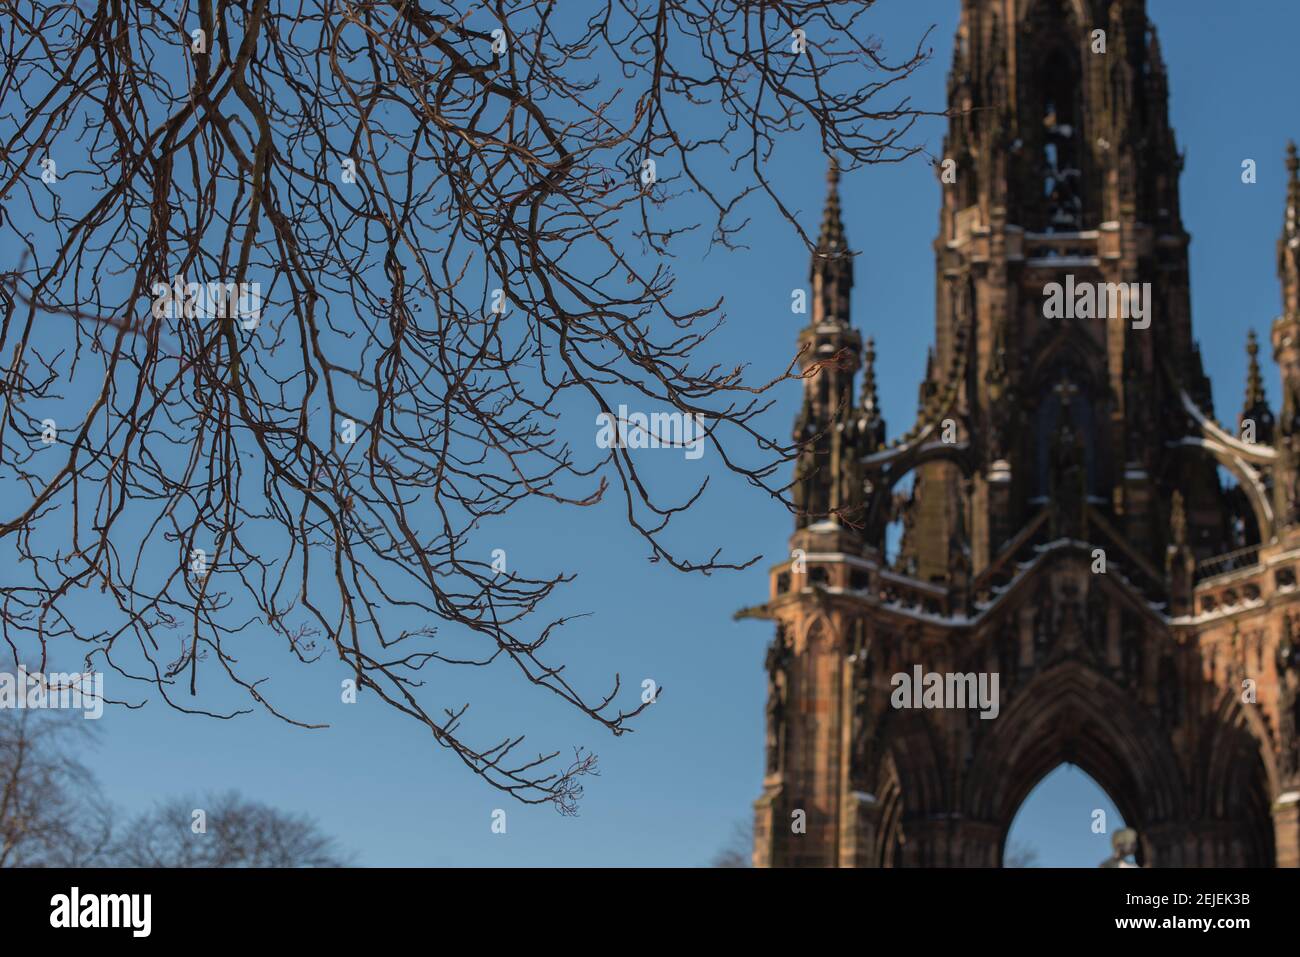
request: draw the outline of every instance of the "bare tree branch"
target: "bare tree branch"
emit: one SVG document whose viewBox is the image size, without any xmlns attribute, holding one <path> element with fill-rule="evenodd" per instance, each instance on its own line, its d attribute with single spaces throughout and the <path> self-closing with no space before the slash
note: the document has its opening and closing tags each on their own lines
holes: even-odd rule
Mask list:
<svg viewBox="0 0 1300 957">
<path fill-rule="evenodd" d="M 596 695 L 574 685 L 545 646 L 567 619 L 543 616 L 542 605 L 573 574 L 494 569 L 481 541 L 526 502 L 585 508 L 611 497 L 655 558 L 685 572 L 745 568 L 756 556 L 682 554 L 666 540 L 670 522 L 699 503 L 709 476 L 675 501 L 656 493 L 631 448 L 587 446 L 593 414 L 659 408 L 702 424 L 711 462 L 789 505 L 780 469 L 797 451 L 757 428 L 773 382 L 695 359 L 724 318 L 722 302 L 682 302 L 670 256 L 695 230 L 721 251 L 740 244 L 747 201 L 770 203 L 812 247 L 766 166 L 781 140 L 834 154 L 841 168 L 903 160 L 917 151 L 905 141 L 918 112 L 896 88 L 928 55 L 923 41 L 890 64 L 864 25 L 869 4 L 611 0 L 572 7 L 543 0 L 483 3 L 221 0 L 79 4 L 5 1 L 0 37 L 0 231 L 9 261 L 0 263 L 0 556 L 12 570 L 0 591 L 0 627 L 14 661 L 74 644 L 91 668 L 114 672 L 181 711 L 229 718 L 258 706 L 306 728 L 321 722 L 282 711 L 246 660 L 273 635 L 298 662 L 336 656 L 361 690 L 411 718 L 474 772 L 519 799 L 573 812 L 594 758 L 526 750 L 522 734 L 476 744 L 463 726 L 472 712 L 445 681 L 432 691 L 424 675 L 438 669 L 499 664 L 619 735 L 646 704 L 623 704 L 618 676 Z"/>
</svg>

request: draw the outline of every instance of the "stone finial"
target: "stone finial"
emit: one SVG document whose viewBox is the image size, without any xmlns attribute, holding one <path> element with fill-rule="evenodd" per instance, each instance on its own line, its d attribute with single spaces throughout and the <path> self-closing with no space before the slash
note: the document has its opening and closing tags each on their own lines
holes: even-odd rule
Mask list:
<svg viewBox="0 0 1300 957">
<path fill-rule="evenodd" d="M 827 194 L 818 242 L 818 250 L 823 253 L 841 252 L 846 248 L 844 227 L 838 189 L 840 174 L 837 162 L 832 158 L 829 162 L 827 176 Z"/>
</svg>

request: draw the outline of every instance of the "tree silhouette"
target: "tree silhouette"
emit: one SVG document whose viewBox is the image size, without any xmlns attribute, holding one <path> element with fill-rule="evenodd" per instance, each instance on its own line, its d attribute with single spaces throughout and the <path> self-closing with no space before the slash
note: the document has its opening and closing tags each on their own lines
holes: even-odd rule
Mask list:
<svg viewBox="0 0 1300 957">
<path fill-rule="evenodd" d="M 352 859 L 308 817 L 285 812 L 232 791 L 200 797 L 171 797 L 119 827 L 113 806 L 105 799 L 94 776 L 77 754 L 84 751 L 90 726 L 73 711 L 0 709 L 0 867 L 334 867 L 347 865 Z"/>
<path fill-rule="evenodd" d="M 744 368 L 692 362 L 724 317 L 723 302 L 687 302 L 676 292 L 671 250 L 694 231 L 723 251 L 741 242 L 747 200 L 771 205 L 812 248 L 766 164 L 778 142 L 799 142 L 835 157 L 843 170 L 910 157 L 907 135 L 919 112 L 894 88 L 928 56 L 921 44 L 888 63 L 860 4 L 695 2 L 561 4 L 534 0 L 490 4 L 236 0 L 82 6 L 36 0 L 5 9 L 0 77 L 0 270 L 0 474 L 3 637 L 16 659 L 74 647 L 92 670 L 113 671 L 179 710 L 227 718 L 258 706 L 302 727 L 321 726 L 278 705 L 247 654 L 273 637 L 297 661 L 337 656 L 359 689 L 415 720 L 474 772 L 520 800 L 573 812 L 594 754 L 524 753 L 522 733 L 475 744 L 463 728 L 469 703 L 428 687 L 432 670 L 505 663 L 519 680 L 547 690 L 618 736 L 646 704 L 622 704 L 618 678 L 597 695 L 575 687 L 545 646 L 566 618 L 544 617 L 539 606 L 573 575 L 495 568 L 481 531 L 531 501 L 586 508 L 610 497 L 656 559 L 686 572 L 743 568 L 754 556 L 689 555 L 666 543 L 668 525 L 698 504 L 708 477 L 678 499 L 657 492 L 628 448 L 586 446 L 593 412 L 614 415 L 620 403 L 699 418 L 713 462 L 789 505 L 781 469 L 797 451 L 756 428 L 774 381 L 751 381 Z"/>
</svg>

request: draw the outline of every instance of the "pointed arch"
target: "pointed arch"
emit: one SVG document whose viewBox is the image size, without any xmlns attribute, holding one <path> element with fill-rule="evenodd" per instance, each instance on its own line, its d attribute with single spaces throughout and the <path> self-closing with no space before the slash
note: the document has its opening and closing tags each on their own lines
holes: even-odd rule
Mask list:
<svg viewBox="0 0 1300 957">
<path fill-rule="evenodd" d="M 1202 813 L 1210 820 L 1232 822 L 1234 827 L 1225 847 L 1217 849 L 1216 860 L 1232 866 L 1266 866 L 1275 859 L 1274 834 L 1271 817 L 1271 796 L 1278 793 L 1280 780 L 1267 729 L 1256 709 L 1244 706 L 1234 688 L 1222 692 L 1207 722 L 1201 758 L 1194 770 L 1196 794 Z"/>
<path fill-rule="evenodd" d="M 925 827 L 951 806 L 950 791 L 945 784 L 949 779 L 937 730 L 924 711 L 897 710 L 887 706 L 874 716 L 877 724 L 873 731 L 869 748 L 862 756 L 861 773 L 854 776 L 855 784 L 872 797 L 878 810 L 871 859 L 875 867 L 896 867 L 917 863 L 944 864 L 945 847 L 925 839 Z"/>
<path fill-rule="evenodd" d="M 1050 456 L 1059 429 L 1068 422 L 1075 435 L 1082 440 L 1088 491 L 1092 494 L 1103 494 L 1113 465 L 1108 443 L 1104 437 L 1113 404 L 1105 351 L 1079 322 L 1063 321 L 1041 334 L 1036 349 L 1036 358 L 1027 371 L 1026 397 L 1032 408 L 1031 427 L 1026 437 L 1031 442 L 1033 487 L 1038 495 L 1048 494 Z"/>
<path fill-rule="evenodd" d="M 1103 674 L 1076 661 L 1068 661 L 1040 674 L 1018 691 L 1010 706 L 1005 708 L 974 754 L 962 803 L 964 812 L 972 818 L 996 822 L 1002 829 L 1002 842 L 1015 813 L 1037 782 L 1064 760 L 1086 772 L 1111 796 L 1125 819 L 1136 827 L 1184 818 L 1186 798 L 1179 768 L 1168 739 L 1131 696 Z"/>
<path fill-rule="evenodd" d="M 1032 394 L 1047 386 L 1054 371 L 1064 364 L 1076 372 L 1085 385 L 1099 398 L 1106 396 L 1110 387 L 1107 372 L 1108 357 L 1104 348 L 1078 320 L 1056 320 L 1035 338 L 1030 350 L 1034 358 L 1026 370 L 1027 389 Z"/>
<path fill-rule="evenodd" d="M 1052 830 L 1064 829 L 1068 831 L 1051 851 L 1059 860 L 1037 866 L 1094 867 L 1112 853 L 1112 833 L 1128 825 L 1111 796 L 1092 776 L 1077 766 L 1063 760 L 1035 782 L 1018 808 L 998 850 L 998 859 L 1003 867 L 1032 866 L 1029 862 L 1011 863 L 1009 859 L 1028 832 L 1042 830 L 1049 819 L 1054 826 Z M 1066 791 L 1061 778 L 1069 782 L 1066 806 L 1062 807 L 1054 799 Z M 1087 814 L 1088 827 L 1080 827 L 1080 811 Z M 1023 848 L 1036 850 L 1032 844 L 1020 844 Z M 1059 857 L 1072 858 L 1068 864 Z"/>
<path fill-rule="evenodd" d="M 877 827 L 873 862 L 877 867 L 888 868 L 902 866 L 904 859 L 902 848 L 906 838 L 903 821 L 904 806 L 902 788 L 892 754 L 887 751 L 878 776 L 878 796 L 880 811 Z"/>
<path fill-rule="evenodd" d="M 805 627 L 797 633 L 794 649 L 796 654 L 821 653 L 828 651 L 838 644 L 835 630 L 825 612 L 819 610 L 808 619 Z"/>
<path fill-rule="evenodd" d="M 1265 543 L 1275 540 L 1273 508 L 1262 476 L 1245 461 L 1228 447 L 1209 439 L 1190 436 L 1186 436 L 1166 444 L 1170 449 L 1179 448 L 1199 451 L 1208 455 L 1231 473 L 1249 502 L 1259 530 L 1259 540 Z"/>
<path fill-rule="evenodd" d="M 935 730 L 924 711 L 896 710 L 892 708 L 886 711 L 878 733 L 883 746 L 876 755 L 875 779 L 879 780 L 883 769 L 892 768 L 901 789 L 904 818 L 922 817 L 938 813 L 948 806 L 944 790 L 945 775 L 943 770 L 942 753 L 935 736 Z"/>
</svg>

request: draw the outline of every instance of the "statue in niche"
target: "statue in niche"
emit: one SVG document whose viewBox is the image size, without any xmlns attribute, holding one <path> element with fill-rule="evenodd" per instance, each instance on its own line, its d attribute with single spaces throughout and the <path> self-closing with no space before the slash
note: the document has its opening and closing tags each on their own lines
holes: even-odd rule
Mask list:
<svg viewBox="0 0 1300 957">
<path fill-rule="evenodd" d="M 1050 588 L 1046 585 L 1040 590 L 1034 615 L 1033 630 L 1034 651 L 1035 655 L 1034 665 L 1039 668 L 1056 636 L 1055 608 Z"/>
<path fill-rule="evenodd" d="M 786 710 L 788 690 L 788 666 L 791 654 L 784 626 L 778 625 L 777 635 L 768 650 L 766 661 L 768 676 L 767 726 L 766 731 L 767 773 L 775 773 L 780 769 L 785 747 Z"/>
<path fill-rule="evenodd" d="M 1279 771 L 1284 778 L 1292 779 L 1300 775 L 1300 648 L 1297 644 L 1295 617 L 1288 614 L 1283 620 L 1283 635 L 1278 647 L 1276 662 L 1279 685 Z"/>
<path fill-rule="evenodd" d="M 1063 404 L 1063 420 L 1053 439 L 1050 453 L 1049 492 L 1053 505 L 1053 534 L 1060 538 L 1077 538 L 1081 537 L 1083 512 L 1086 493 L 1086 472 L 1081 444 L 1070 422 L 1068 407 Z"/>
<path fill-rule="evenodd" d="M 857 445 L 853 439 L 851 422 L 847 427 L 843 425 L 839 426 L 839 468 L 836 473 L 838 480 L 833 507 L 837 520 L 842 524 L 851 527 L 857 527 L 861 524 L 867 499 L 866 492 L 867 484 Z"/>
<path fill-rule="evenodd" d="M 1126 615 L 1123 629 L 1122 646 L 1122 654 L 1123 670 L 1126 681 L 1132 686 L 1138 685 L 1142 677 L 1142 654 L 1140 629 Z"/>
<path fill-rule="evenodd" d="M 1170 524 L 1171 534 L 1173 544 L 1180 547 L 1188 545 L 1188 529 L 1184 499 L 1181 491 L 1175 490 L 1172 497 Z"/>
<path fill-rule="evenodd" d="M 1008 687 L 1014 685 L 1018 676 L 1019 660 L 1019 649 L 1018 630 L 1013 619 L 1004 630 L 997 647 L 997 654 L 1000 672 L 1004 675 Z"/>
<path fill-rule="evenodd" d="M 1107 600 L 1099 585 L 1094 583 L 1090 586 L 1087 604 L 1087 646 L 1090 653 L 1096 661 L 1104 661 L 1106 652 L 1106 641 L 1108 633 L 1109 617 L 1108 613 L 1109 607 Z"/>
<path fill-rule="evenodd" d="M 855 765 L 861 768 L 869 744 L 870 706 L 870 694 L 874 668 L 870 653 L 870 642 L 861 641 L 851 659 L 853 699 L 852 722 L 850 747 L 855 759 Z"/>
<path fill-rule="evenodd" d="M 1280 714 L 1279 729 L 1279 771 L 1284 779 L 1294 779 L 1300 775 L 1300 696 L 1298 692 L 1296 678 L 1293 676 L 1283 681 L 1279 703 Z"/>
<path fill-rule="evenodd" d="M 1168 729 L 1178 725 L 1181 708 L 1181 693 L 1177 668 L 1172 657 L 1166 656 L 1161 658 L 1158 670 L 1157 700 L 1161 724 Z"/>
<path fill-rule="evenodd" d="M 1086 627 L 1086 618 L 1077 583 L 1072 579 L 1067 579 L 1062 584 L 1062 593 L 1057 629 L 1063 649 L 1068 653 L 1075 653 L 1085 639 Z"/>
<path fill-rule="evenodd" d="M 1300 520 L 1300 467 L 1292 471 L 1291 479 L 1287 482 L 1287 513 L 1289 522 L 1294 522 Z"/>
</svg>

